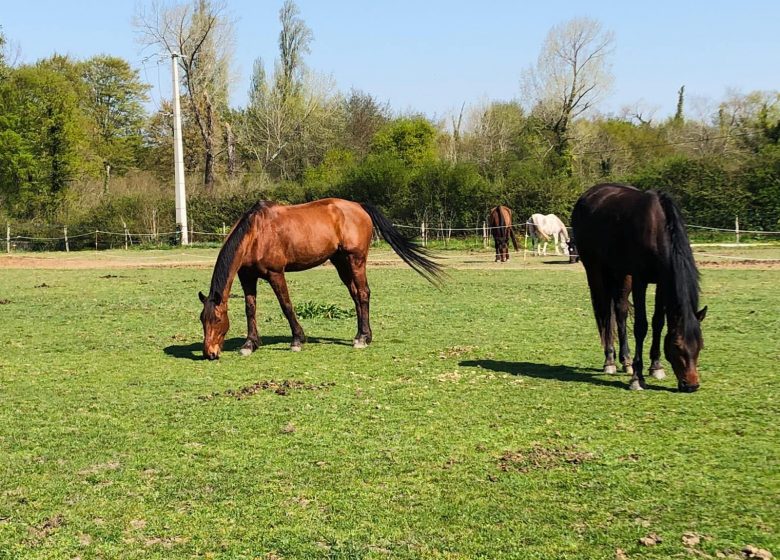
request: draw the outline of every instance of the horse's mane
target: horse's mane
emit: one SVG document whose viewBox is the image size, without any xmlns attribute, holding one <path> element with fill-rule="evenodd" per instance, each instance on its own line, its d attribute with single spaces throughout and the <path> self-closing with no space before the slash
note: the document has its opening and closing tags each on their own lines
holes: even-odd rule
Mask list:
<svg viewBox="0 0 780 560">
<path fill-rule="evenodd" d="M 700 277 L 689 242 L 683 217 L 671 197 L 665 193 L 656 193 L 666 218 L 666 229 L 669 236 L 670 245 L 669 264 L 669 274 L 666 280 L 666 291 L 668 304 L 680 313 L 682 333 L 686 341 L 691 342 L 697 341 L 702 335 L 696 314 L 699 305 Z"/>
<path fill-rule="evenodd" d="M 252 217 L 262 212 L 274 203 L 267 201 L 259 201 L 241 216 L 232 229 L 220 250 L 215 266 L 212 277 L 210 291 L 210 296 L 223 292 L 230 278 L 231 266 L 241 242 L 250 229 Z"/>
</svg>

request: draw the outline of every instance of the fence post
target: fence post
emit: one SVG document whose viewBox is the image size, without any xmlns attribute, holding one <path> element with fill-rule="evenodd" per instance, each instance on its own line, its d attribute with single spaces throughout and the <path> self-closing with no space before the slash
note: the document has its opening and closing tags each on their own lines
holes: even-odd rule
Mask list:
<svg viewBox="0 0 780 560">
<path fill-rule="evenodd" d="M 424 247 L 427 246 L 427 238 L 426 225 L 424 221 L 421 224 L 421 235 L 422 243 Z"/>
<path fill-rule="evenodd" d="M 223 221 L 222 228 L 222 232 L 223 240 L 226 235 L 226 225 Z"/>
<path fill-rule="evenodd" d="M 736 216 L 735 221 L 736 242 L 736 244 L 740 243 L 740 238 L 739 221 L 738 216 Z"/>
<path fill-rule="evenodd" d="M 64 226 L 63 228 L 64 232 L 65 248 L 66 252 L 69 252 L 69 243 L 67 230 L 67 226 Z"/>
<path fill-rule="evenodd" d="M 125 249 L 126 250 L 128 250 L 128 230 L 126 222 L 122 219 L 124 233 Z"/>
<path fill-rule="evenodd" d="M 96 228 L 95 233 L 95 250 L 98 251 L 98 231 Z"/>
<path fill-rule="evenodd" d="M 7 222 L 6 234 L 6 238 L 7 252 L 9 255 L 11 253 L 10 234 L 10 222 Z"/>
<path fill-rule="evenodd" d="M 483 223 L 483 248 L 487 249 L 488 245 L 488 235 L 487 224 L 484 220 Z"/>
</svg>

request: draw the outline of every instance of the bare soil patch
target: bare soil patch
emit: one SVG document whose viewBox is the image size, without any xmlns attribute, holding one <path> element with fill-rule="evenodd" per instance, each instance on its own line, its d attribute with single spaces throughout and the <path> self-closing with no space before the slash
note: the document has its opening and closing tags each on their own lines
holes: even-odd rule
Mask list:
<svg viewBox="0 0 780 560">
<path fill-rule="evenodd" d="M 535 444 L 529 449 L 514 451 L 508 451 L 502 454 L 498 462 L 499 469 L 504 472 L 513 471 L 525 473 L 539 469 L 547 469 L 564 466 L 578 466 L 587 461 L 591 460 L 595 457 L 593 453 L 582 451 L 570 446 L 560 448 L 552 447 L 546 447 L 540 444 Z"/>
<path fill-rule="evenodd" d="M 241 400 L 254 395 L 262 391 L 270 391 L 278 395 L 284 396 L 288 395 L 291 391 L 302 390 L 314 391 L 319 390 L 324 390 L 334 385 L 334 383 L 328 382 L 320 384 L 311 384 L 296 380 L 285 380 L 281 381 L 269 380 L 265 380 L 237 389 L 229 389 L 222 393 L 217 392 L 205 397 L 201 397 L 202 400 L 210 400 L 216 397 L 223 396 L 235 398 L 237 400 Z"/>
</svg>

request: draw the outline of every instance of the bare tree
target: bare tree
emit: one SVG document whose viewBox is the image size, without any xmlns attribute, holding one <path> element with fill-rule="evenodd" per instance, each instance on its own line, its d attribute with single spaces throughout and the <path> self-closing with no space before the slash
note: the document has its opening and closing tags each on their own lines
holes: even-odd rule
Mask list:
<svg viewBox="0 0 780 560">
<path fill-rule="evenodd" d="M 552 28 L 545 39 L 535 67 L 530 67 L 523 73 L 522 86 L 531 99 L 535 114 L 539 117 L 545 129 L 552 134 L 552 148 L 561 156 L 566 157 L 569 145 L 569 132 L 571 121 L 591 108 L 610 88 L 612 81 L 608 60 L 613 44 L 613 32 L 603 30 L 600 22 L 587 18 L 576 18 Z"/>
<path fill-rule="evenodd" d="M 226 9 L 221 0 L 195 0 L 190 3 L 167 6 L 155 1 L 148 10 L 141 9 L 134 22 L 141 34 L 141 43 L 159 48 L 172 57 L 176 55 L 183 73 L 182 80 L 189 102 L 189 108 L 203 143 L 204 173 L 204 185 L 208 191 L 212 191 L 215 180 L 215 162 L 218 151 L 220 114 L 227 106 L 229 79 L 229 66 L 233 45 L 232 24 L 226 14 Z"/>
<path fill-rule="evenodd" d="M 311 31 L 299 16 L 298 8 L 292 0 L 287 0 L 279 13 L 281 28 L 279 39 L 280 58 L 276 61 L 274 75 L 269 80 L 262 59 L 255 61 L 249 95 L 249 103 L 243 114 L 240 135 L 242 144 L 272 176 L 284 179 L 296 179 L 301 177 L 305 168 L 323 154 L 328 142 L 327 134 L 335 128 L 330 122 L 337 110 L 338 105 L 331 95 L 333 83 L 329 77 L 320 76 L 308 70 L 304 63 L 303 55 L 308 52 L 313 36 Z"/>
</svg>

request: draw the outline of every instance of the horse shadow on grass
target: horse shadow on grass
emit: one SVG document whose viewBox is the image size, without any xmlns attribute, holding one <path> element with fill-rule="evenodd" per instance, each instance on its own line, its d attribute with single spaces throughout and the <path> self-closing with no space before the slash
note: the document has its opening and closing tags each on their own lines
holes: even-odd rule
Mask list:
<svg viewBox="0 0 780 560">
<path fill-rule="evenodd" d="M 166 346 L 163 350 L 166 355 L 179 359 L 200 360 L 204 359 L 202 342 L 196 343 Z M 268 347 L 280 345 L 284 344 L 284 347 L 269 348 L 278 351 L 289 351 L 289 345 L 291 341 L 291 337 L 287 336 L 262 336 L 262 346 L 255 352 L 261 352 Z M 324 337 L 307 337 L 306 344 L 330 344 L 352 347 L 352 342 L 334 338 Z M 245 342 L 245 339 L 239 337 L 226 340 L 223 346 L 223 353 L 237 352 Z"/>
<path fill-rule="evenodd" d="M 505 373 L 516 376 L 571 382 L 589 383 L 593 385 L 605 386 L 627 390 L 630 377 L 626 375 L 619 379 L 615 379 L 599 370 L 584 368 L 575 368 L 563 365 L 553 365 L 525 362 L 514 362 L 486 359 L 479 360 L 465 360 L 458 363 L 462 367 L 476 367 L 500 373 Z M 646 390 L 665 391 L 673 392 L 677 389 L 654 385 L 647 385 Z"/>
</svg>

